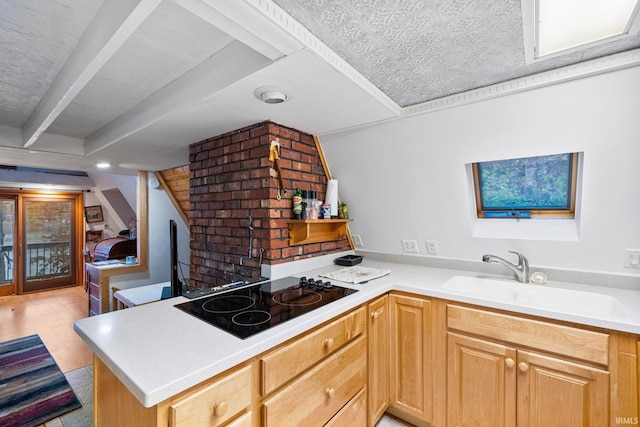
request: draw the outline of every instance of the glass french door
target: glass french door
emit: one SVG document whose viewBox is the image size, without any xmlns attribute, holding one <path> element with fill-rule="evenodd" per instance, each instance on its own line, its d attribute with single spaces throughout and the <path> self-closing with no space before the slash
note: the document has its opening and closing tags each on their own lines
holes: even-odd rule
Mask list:
<svg viewBox="0 0 640 427">
<path fill-rule="evenodd" d="M 16 201 L 15 197 L 4 197 L 0 196 L 0 296 L 10 295 L 14 293 L 16 288 L 14 279 L 15 273 L 15 248 L 14 243 L 16 240 L 15 232 L 16 228 L 15 222 L 16 214 Z"/>
<path fill-rule="evenodd" d="M 76 223 L 77 219 L 76 210 L 76 200 L 73 196 L 67 197 L 46 198 L 47 197 L 22 197 L 21 208 L 22 229 L 21 244 L 21 293 L 48 290 L 77 284 L 77 264 Z"/>
</svg>

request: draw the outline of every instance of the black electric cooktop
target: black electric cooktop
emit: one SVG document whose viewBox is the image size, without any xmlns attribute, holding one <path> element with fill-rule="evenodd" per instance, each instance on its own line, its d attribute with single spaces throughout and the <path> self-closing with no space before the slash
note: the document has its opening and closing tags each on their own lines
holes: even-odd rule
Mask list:
<svg viewBox="0 0 640 427">
<path fill-rule="evenodd" d="M 303 278 L 288 277 L 239 288 L 175 305 L 175 307 L 238 337 L 243 339 L 265 330 L 356 292 L 357 290 L 337 286 L 328 281 Z"/>
</svg>

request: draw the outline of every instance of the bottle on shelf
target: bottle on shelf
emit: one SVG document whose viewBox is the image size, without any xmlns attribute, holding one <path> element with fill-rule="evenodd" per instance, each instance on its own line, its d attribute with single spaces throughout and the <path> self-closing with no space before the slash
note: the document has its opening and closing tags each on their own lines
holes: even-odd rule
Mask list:
<svg viewBox="0 0 640 427">
<path fill-rule="evenodd" d="M 296 188 L 295 192 L 292 199 L 293 203 L 293 211 L 295 219 L 302 219 L 302 215 L 303 209 L 302 202 L 303 204 L 302 194 L 299 188 Z"/>
</svg>

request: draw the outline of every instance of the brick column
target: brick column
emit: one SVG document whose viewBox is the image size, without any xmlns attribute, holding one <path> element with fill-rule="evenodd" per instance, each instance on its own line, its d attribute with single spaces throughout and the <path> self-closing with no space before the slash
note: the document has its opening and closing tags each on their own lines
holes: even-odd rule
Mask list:
<svg viewBox="0 0 640 427">
<path fill-rule="evenodd" d="M 190 145 L 190 187 L 191 257 L 190 286 L 209 287 L 260 275 L 260 260 L 265 264 L 277 264 L 350 249 L 347 238 L 336 241 L 293 246 L 289 246 L 287 220 L 293 218 L 291 199 L 295 188 L 316 191 L 319 199 L 325 199 L 326 179 L 321 160 L 311 135 L 271 122 L 263 122 Z M 277 141 L 281 148 L 280 166 L 283 180 L 282 198 L 278 201 L 278 180 L 273 175 L 269 152 L 272 141 Z M 253 227 L 251 245 L 253 250 L 249 253 L 250 215 Z"/>
</svg>

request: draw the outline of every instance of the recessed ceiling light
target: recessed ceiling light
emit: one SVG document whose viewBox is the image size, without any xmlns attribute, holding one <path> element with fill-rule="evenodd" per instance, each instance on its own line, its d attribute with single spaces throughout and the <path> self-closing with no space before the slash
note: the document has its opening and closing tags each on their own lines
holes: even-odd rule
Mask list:
<svg viewBox="0 0 640 427">
<path fill-rule="evenodd" d="M 110 163 L 106 162 L 100 162 L 96 164 L 97 167 L 101 169 L 105 169 L 110 167 Z"/>
<path fill-rule="evenodd" d="M 284 102 L 287 99 L 286 94 L 276 91 L 266 91 L 261 94 L 261 98 L 265 103 L 272 104 L 276 104 Z"/>
<path fill-rule="evenodd" d="M 281 90 L 277 88 L 270 86 L 264 86 L 258 88 L 254 90 L 254 96 L 258 99 L 266 103 L 271 104 L 277 104 L 282 103 L 289 99 L 289 96 Z"/>
</svg>

